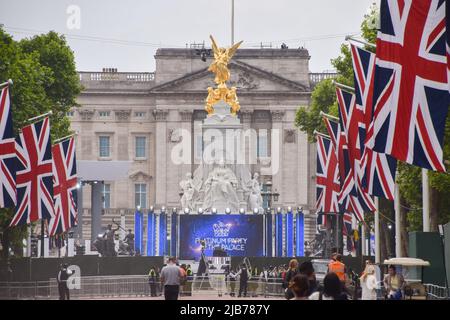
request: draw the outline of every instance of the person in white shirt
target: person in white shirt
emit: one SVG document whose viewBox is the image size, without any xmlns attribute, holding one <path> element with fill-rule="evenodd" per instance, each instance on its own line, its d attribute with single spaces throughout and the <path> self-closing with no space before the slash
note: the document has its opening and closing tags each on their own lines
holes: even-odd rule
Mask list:
<svg viewBox="0 0 450 320">
<path fill-rule="evenodd" d="M 376 300 L 377 298 L 376 290 L 377 288 L 377 281 L 375 273 L 375 269 L 373 265 L 371 264 L 367 264 L 365 269 L 361 277 L 360 278 L 360 282 L 362 290 L 362 295 L 361 299 L 364 300 Z"/>
</svg>

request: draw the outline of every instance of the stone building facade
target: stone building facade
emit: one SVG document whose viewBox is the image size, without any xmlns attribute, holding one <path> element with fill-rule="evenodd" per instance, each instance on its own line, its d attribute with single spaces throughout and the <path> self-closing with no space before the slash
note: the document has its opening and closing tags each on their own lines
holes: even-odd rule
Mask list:
<svg viewBox="0 0 450 320">
<path fill-rule="evenodd" d="M 191 156 L 194 163 L 197 159 L 201 142 L 199 125 L 206 116 L 204 101 L 207 95 L 207 87 L 214 86 L 213 74 L 207 71 L 212 57 L 203 62 L 196 49 L 181 49 L 161 48 L 155 53 L 156 69 L 154 73 L 124 73 L 109 69 L 102 72 L 78 72 L 84 89 L 78 99 L 80 107 L 69 114 L 73 130 L 78 131 L 77 142 L 77 159 L 82 160 L 113 161 L 131 161 L 131 168 L 127 179 L 119 181 L 105 181 L 104 189 L 105 209 L 104 222 L 110 222 L 112 217 L 127 215 L 127 224 L 132 223 L 134 209 L 138 204 L 144 210 L 152 206 L 157 209 L 163 206 L 169 208 L 180 207 L 180 182 L 188 172 L 194 172 L 196 164 L 175 164 L 170 157 L 175 144 L 186 138 L 190 139 L 192 145 Z M 280 194 L 277 201 L 272 201 L 272 207 L 302 207 L 306 215 L 305 228 L 305 240 L 312 238 L 315 231 L 315 216 L 312 209 L 315 201 L 315 147 L 307 142 L 307 136 L 294 126 L 295 113 L 299 106 L 309 106 L 312 86 L 325 75 L 309 73 L 309 55 L 306 49 L 239 49 L 230 63 L 231 79 L 229 84 L 237 87 L 241 110 L 238 115 L 245 129 L 254 128 L 258 134 L 256 143 L 258 151 L 257 163 L 251 165 L 251 172 L 260 172 L 262 167 L 274 161 L 273 156 L 278 156 L 279 170 L 273 175 L 261 175 L 260 180 L 264 191 L 268 182 L 272 182 L 272 190 Z M 84 234 L 89 238 L 89 225 L 90 189 L 86 184 L 83 195 L 84 215 Z M 276 141 L 271 141 L 270 131 L 276 128 L 280 133 Z M 180 127 L 191 134 L 188 138 L 175 134 Z M 271 155 L 272 145 L 279 145 L 279 153 Z"/>
</svg>

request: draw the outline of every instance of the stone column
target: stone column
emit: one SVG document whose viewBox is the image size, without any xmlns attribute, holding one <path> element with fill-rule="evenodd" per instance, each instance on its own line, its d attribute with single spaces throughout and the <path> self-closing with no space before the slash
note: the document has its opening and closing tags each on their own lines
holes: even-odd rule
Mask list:
<svg viewBox="0 0 450 320">
<path fill-rule="evenodd" d="M 280 195 L 277 202 L 274 201 L 272 205 L 274 208 L 283 203 L 283 194 L 279 192 L 282 190 L 283 176 L 282 172 L 283 150 L 283 120 L 285 113 L 283 110 L 271 110 L 272 120 L 272 125 L 271 146 L 271 163 L 272 169 L 278 169 L 272 176 L 272 191 L 280 193 Z M 276 168 L 276 164 L 278 161 L 278 168 Z"/>
<path fill-rule="evenodd" d="M 247 130 L 251 129 L 251 124 L 253 112 L 253 110 L 248 110 L 247 108 L 246 110 L 242 110 L 240 111 L 242 124 L 243 126 L 242 130 L 245 132 Z M 247 162 L 250 158 L 250 149 L 251 145 L 250 143 L 246 143 L 246 141 L 242 141 L 240 142 L 244 144 L 245 150 L 245 161 Z M 249 164 L 248 168 L 253 175 L 254 169 L 254 165 Z"/>
<path fill-rule="evenodd" d="M 180 181 L 185 179 L 186 173 L 190 172 L 192 175 L 194 170 L 193 161 L 194 154 L 193 126 L 193 110 L 180 110 L 179 113 L 180 122 L 180 126 L 183 131 L 182 139 L 189 139 L 190 151 L 190 163 L 181 165 L 179 171 L 179 179 Z M 189 133 L 189 135 L 186 134 Z"/>
<path fill-rule="evenodd" d="M 167 194 L 167 174 L 166 170 L 168 158 L 167 157 L 167 120 L 168 110 L 157 109 L 152 112 L 155 118 L 155 141 L 156 151 L 155 156 L 156 160 L 155 181 L 155 192 L 156 190 L 155 202 L 157 206 L 166 206 Z"/>
</svg>

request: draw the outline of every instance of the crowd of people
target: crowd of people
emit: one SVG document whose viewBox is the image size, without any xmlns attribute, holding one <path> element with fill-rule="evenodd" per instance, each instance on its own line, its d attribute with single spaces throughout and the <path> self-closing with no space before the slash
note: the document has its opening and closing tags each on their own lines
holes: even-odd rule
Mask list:
<svg viewBox="0 0 450 320">
<path fill-rule="evenodd" d="M 378 266 L 367 260 L 363 272 L 358 276 L 348 276 L 354 273 L 347 269 L 340 254 L 335 253 L 329 263 L 327 272 L 322 281 L 317 280 L 313 262 L 305 261 L 300 264 L 294 258 L 286 265 L 265 267 L 259 272 L 257 268 L 252 268 L 246 264 L 242 264 L 237 268 L 232 270 L 230 266 L 225 267 L 225 283 L 226 293 L 233 297 L 238 291 L 238 297 L 245 297 L 256 294 L 255 284 L 264 294 L 283 295 L 289 300 L 346 300 L 350 299 L 375 300 L 383 296 L 387 299 L 397 300 L 401 299 L 405 288 L 405 281 L 401 273 L 397 273 L 395 266 L 389 265 L 388 272 L 381 281 L 381 272 Z M 166 300 L 177 300 L 180 295 L 189 293 L 188 287 L 192 285 L 194 277 L 192 267 L 188 264 L 178 265 L 175 257 L 170 257 L 161 270 L 155 266 L 151 267 L 148 274 L 148 281 L 151 297 L 156 297 L 163 294 Z M 67 285 L 67 281 L 71 273 L 67 264 L 62 264 L 57 276 L 58 287 L 61 299 L 69 299 L 69 291 Z M 361 295 L 355 295 L 355 291 L 358 285 L 361 289 Z M 347 287 L 353 280 L 353 292 Z M 381 283 L 383 284 L 384 294 L 381 293 Z M 249 283 L 253 285 L 251 289 Z M 180 288 L 184 289 L 180 293 Z"/>
<path fill-rule="evenodd" d="M 356 280 L 353 285 L 354 292 L 349 292 L 348 285 L 352 279 L 348 275 L 349 273 L 345 265 L 342 261 L 342 256 L 337 253 L 333 255 L 328 267 L 328 271 L 321 284 L 316 280 L 313 266 L 311 262 L 307 261 L 298 266 L 298 262 L 294 259 L 290 262 L 288 271 L 283 282 L 286 289 L 286 298 L 292 300 L 348 300 L 349 298 L 360 299 L 355 293 L 359 285 L 361 288 L 361 300 L 375 300 L 383 296 L 378 278 L 381 277 L 380 271 L 377 265 L 373 264 L 369 261 L 366 261 L 365 267 L 361 275 Z M 383 278 L 384 298 L 392 300 L 398 300 L 402 298 L 402 293 L 405 286 L 405 281 L 402 275 L 396 272 L 396 267 L 391 264 L 388 268 L 388 273 Z"/>
<path fill-rule="evenodd" d="M 266 292 L 274 294 L 284 293 L 286 300 L 344 300 L 351 299 L 374 300 L 381 298 L 396 300 L 401 299 L 405 285 L 405 281 L 402 275 L 396 272 L 396 266 L 390 265 L 387 272 L 382 281 L 380 267 L 366 260 L 364 271 L 358 275 L 344 265 L 341 254 L 335 253 L 330 260 L 326 274 L 320 283 L 317 279 L 312 261 L 304 261 L 300 265 L 296 259 L 291 260 L 288 265 L 266 267 L 258 274 L 257 268 L 248 271 L 244 264 L 239 271 L 227 271 L 227 280 L 232 284 L 235 280 L 239 281 L 239 297 L 247 295 L 248 282 L 250 279 L 265 284 Z M 235 285 L 231 285 L 231 291 L 230 295 L 233 295 Z"/>
</svg>

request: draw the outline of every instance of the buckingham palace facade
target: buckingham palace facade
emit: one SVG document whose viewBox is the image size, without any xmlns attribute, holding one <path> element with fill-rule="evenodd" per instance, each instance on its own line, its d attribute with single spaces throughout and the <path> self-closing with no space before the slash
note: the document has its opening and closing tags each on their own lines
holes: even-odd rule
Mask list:
<svg viewBox="0 0 450 320">
<path fill-rule="evenodd" d="M 104 181 L 102 188 L 103 214 L 103 224 L 110 223 L 112 219 L 125 216 L 127 228 L 132 226 L 135 208 L 139 206 L 144 210 L 150 207 L 180 208 L 180 181 L 190 172 L 194 172 L 198 158 L 202 153 L 202 142 L 199 136 L 200 124 L 207 114 L 204 110 L 204 102 L 207 95 L 207 87 L 213 86 L 213 74 L 207 70 L 212 58 L 199 49 L 184 49 L 162 48 L 155 53 L 156 68 L 154 73 L 127 73 L 108 68 L 100 72 L 79 72 L 83 90 L 78 99 L 79 107 L 69 113 L 72 129 L 78 132 L 76 143 L 77 159 L 102 162 L 115 161 L 130 161 L 130 168 L 127 178 L 115 181 Z M 239 49 L 230 64 L 231 76 L 230 85 L 236 86 L 241 107 L 238 116 L 244 129 L 254 129 L 257 134 L 257 161 L 251 165 L 250 171 L 261 173 L 261 167 L 269 165 L 275 155 L 271 154 L 272 144 L 277 144 L 279 168 L 274 174 L 260 175 L 260 182 L 264 192 L 271 184 L 271 190 L 279 194 L 278 199 L 272 199 L 271 207 L 302 207 L 305 214 L 305 241 L 314 237 L 316 221 L 313 208 L 315 203 L 315 146 L 308 142 L 306 134 L 298 130 L 294 124 L 296 111 L 300 106 L 309 107 L 312 86 L 328 74 L 313 74 L 309 72 L 309 53 L 305 48 L 295 49 Z M 185 132 L 190 132 L 192 164 L 178 164 L 171 160 L 171 150 L 183 137 L 178 134 L 180 128 Z M 90 188 L 87 184 L 83 189 L 83 234 L 90 239 Z M 276 142 L 269 133 L 275 129 L 280 133 Z"/>
</svg>

